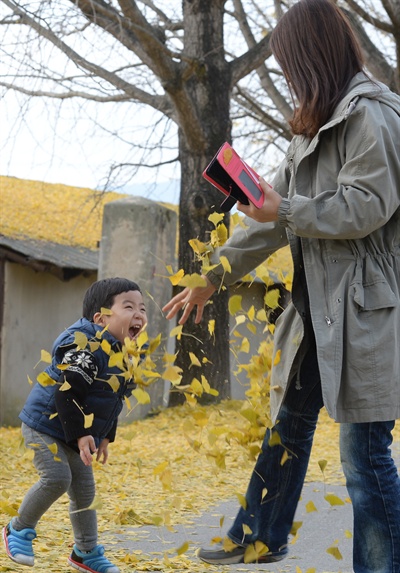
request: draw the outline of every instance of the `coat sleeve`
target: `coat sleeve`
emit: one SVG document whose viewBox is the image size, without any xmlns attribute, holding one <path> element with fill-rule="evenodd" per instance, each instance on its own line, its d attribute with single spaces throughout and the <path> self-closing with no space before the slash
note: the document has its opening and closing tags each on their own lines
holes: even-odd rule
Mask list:
<svg viewBox="0 0 400 573">
<path fill-rule="evenodd" d="M 304 183 L 304 178 L 308 179 L 308 187 L 312 185 L 312 176 L 317 178 L 316 196 L 311 197 L 311 190 L 307 193 L 294 195 L 288 200 L 283 201 L 278 214 L 280 222 L 294 234 L 303 237 L 330 239 L 362 239 L 387 223 L 400 206 L 400 120 L 400 115 L 390 106 L 376 100 L 361 98 L 352 113 L 339 125 L 333 128 L 337 133 L 337 139 L 328 131 L 320 135 L 324 147 L 316 161 L 315 172 L 310 169 L 308 173 L 301 172 L 302 165 L 298 166 L 296 177 L 296 188 Z M 324 187 L 324 172 L 326 175 Z M 329 139 L 330 143 L 324 143 Z"/>
<path fill-rule="evenodd" d="M 259 223 L 248 217 L 244 217 L 242 224 L 238 224 L 235 228 L 232 235 L 224 245 L 215 251 L 211 258 L 211 263 L 218 265 L 206 274 L 215 287 L 219 288 L 222 282 L 227 285 L 232 285 L 262 263 L 275 251 L 288 244 L 287 234 L 283 226 L 277 223 Z M 285 160 L 281 163 L 273 182 L 273 188 L 285 198 L 288 192 L 289 171 Z M 226 273 L 222 265 L 218 263 L 221 256 L 227 257 L 231 268 L 231 273 Z"/>
</svg>

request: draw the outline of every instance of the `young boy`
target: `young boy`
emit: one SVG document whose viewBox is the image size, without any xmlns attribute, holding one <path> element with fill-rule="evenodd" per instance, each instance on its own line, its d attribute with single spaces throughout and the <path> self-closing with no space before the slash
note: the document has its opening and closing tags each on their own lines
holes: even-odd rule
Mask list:
<svg viewBox="0 0 400 573">
<path fill-rule="evenodd" d="M 104 465 L 108 457 L 108 444 L 115 439 L 118 416 L 122 409 L 124 396 L 129 396 L 134 386 L 133 379 L 127 379 L 126 373 L 115 366 L 109 366 L 109 350 L 117 352 L 121 349 L 125 339 L 135 340 L 147 322 L 146 311 L 139 285 L 122 277 L 96 281 L 86 292 L 83 303 L 83 317 L 63 332 L 55 341 L 52 353 L 52 363 L 39 377 L 40 383 L 35 384 L 21 412 L 22 430 L 26 446 L 34 449 L 34 464 L 40 476 L 39 480 L 25 495 L 17 514 L 3 530 L 3 539 L 8 556 L 19 564 L 33 566 L 35 560 L 31 541 L 36 537 L 35 526 L 49 507 L 67 491 L 70 501 L 70 514 L 75 544 L 68 560 L 71 567 L 87 573 L 119 573 L 119 569 L 104 556 L 104 547 L 97 544 L 97 519 L 95 510 L 77 511 L 89 507 L 94 500 L 95 486 L 92 465 L 93 453 Z"/>
</svg>

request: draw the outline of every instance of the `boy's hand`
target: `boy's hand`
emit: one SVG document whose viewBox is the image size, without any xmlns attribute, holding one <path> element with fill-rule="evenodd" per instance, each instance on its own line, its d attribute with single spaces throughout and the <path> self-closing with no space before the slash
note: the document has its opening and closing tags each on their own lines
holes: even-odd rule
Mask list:
<svg viewBox="0 0 400 573">
<path fill-rule="evenodd" d="M 80 453 L 80 456 L 83 462 L 86 466 L 90 466 L 92 463 L 93 457 L 92 459 L 92 454 L 97 452 L 94 438 L 90 435 L 82 436 L 82 437 L 78 438 L 77 442 Z"/>
<path fill-rule="evenodd" d="M 100 443 L 99 447 L 97 452 L 96 461 L 101 462 L 103 465 L 107 463 L 108 457 L 108 448 L 109 440 L 108 438 L 104 438 Z"/>
</svg>

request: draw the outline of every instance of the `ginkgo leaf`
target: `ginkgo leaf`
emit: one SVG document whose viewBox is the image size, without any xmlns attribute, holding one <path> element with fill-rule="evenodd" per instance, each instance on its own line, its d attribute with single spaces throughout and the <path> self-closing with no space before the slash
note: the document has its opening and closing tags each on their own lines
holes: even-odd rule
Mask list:
<svg viewBox="0 0 400 573">
<path fill-rule="evenodd" d="M 210 215 L 209 214 L 208 220 L 213 223 L 215 227 L 222 221 L 224 216 L 223 213 L 219 213 L 215 212 Z"/>
<path fill-rule="evenodd" d="M 136 343 L 139 349 L 141 349 L 145 343 L 146 344 L 148 341 L 148 335 L 147 331 L 143 330 L 139 335 L 136 340 Z"/>
<path fill-rule="evenodd" d="M 264 298 L 265 305 L 272 309 L 275 309 L 279 307 L 280 292 L 279 289 L 271 289 L 266 292 Z"/>
<path fill-rule="evenodd" d="M 246 524 L 242 524 L 242 527 L 244 535 L 248 535 L 252 534 L 252 531 L 250 527 Z"/>
<path fill-rule="evenodd" d="M 223 268 L 225 272 L 231 273 L 231 266 L 227 257 L 223 256 L 221 256 L 219 260 L 219 261 Z"/>
<path fill-rule="evenodd" d="M 94 414 L 92 413 L 88 414 L 84 414 L 84 428 L 86 429 L 92 427 L 94 418 Z"/>
<path fill-rule="evenodd" d="M 189 366 L 201 366 L 201 364 L 199 360 L 194 353 L 190 352 L 189 351 L 190 362 L 191 360 L 191 365 Z"/>
<path fill-rule="evenodd" d="M 52 386 L 56 384 L 56 381 L 51 378 L 46 372 L 42 372 L 37 376 L 36 380 L 37 378 L 38 383 L 44 387 L 48 386 Z"/>
<path fill-rule="evenodd" d="M 99 510 L 103 507 L 103 503 L 99 497 L 95 496 L 92 503 L 88 506 L 88 507 L 76 510 L 70 511 L 71 514 L 73 514 L 89 510 Z"/>
<path fill-rule="evenodd" d="M 325 495 L 324 498 L 332 506 L 336 506 L 345 505 L 345 502 L 336 495 L 331 493 Z"/>
<path fill-rule="evenodd" d="M 181 368 L 177 366 L 169 365 L 164 371 L 162 374 L 162 378 L 170 382 L 171 382 L 171 384 L 175 386 L 179 385 L 180 382 L 182 378 L 182 370 Z"/>
<path fill-rule="evenodd" d="M 215 327 L 215 319 L 210 319 L 208 322 L 208 331 L 211 337 L 212 336 L 214 335 Z"/>
<path fill-rule="evenodd" d="M 278 349 L 275 354 L 273 364 L 275 366 L 279 364 L 281 359 L 281 349 Z"/>
<path fill-rule="evenodd" d="M 276 431 L 272 431 L 270 437 L 268 441 L 268 445 L 272 447 L 273 446 L 280 445 L 282 444 L 280 436 L 278 432 Z"/>
<path fill-rule="evenodd" d="M 113 375 L 111 377 L 107 379 L 107 382 L 111 387 L 114 392 L 117 392 L 120 386 L 120 383 L 118 377 L 119 376 Z"/>
<path fill-rule="evenodd" d="M 338 547 L 334 546 L 332 546 L 326 550 L 327 553 L 331 555 L 336 559 L 338 560 L 342 560 L 343 558 L 343 557 Z"/>
<path fill-rule="evenodd" d="M 49 364 L 52 362 L 52 358 L 50 353 L 47 351 L 42 349 L 41 352 L 41 361 Z"/>
<path fill-rule="evenodd" d="M 181 338 L 182 333 L 183 325 L 179 325 L 171 329 L 169 336 L 172 337 L 176 336 L 179 341 Z"/>
<path fill-rule="evenodd" d="M 247 508 L 247 501 L 244 495 L 240 494 L 241 493 L 236 492 L 236 495 L 242 508 L 245 509 Z"/>
<path fill-rule="evenodd" d="M 348 530 L 344 530 L 346 531 L 344 533 L 346 538 L 351 539 L 353 536 L 352 532 Z"/>
<path fill-rule="evenodd" d="M 304 522 L 298 521 L 294 521 L 292 524 L 290 531 L 291 535 L 295 536 L 300 528 L 302 527 L 303 523 Z"/>
<path fill-rule="evenodd" d="M 71 387 L 71 386 L 69 382 L 65 380 L 63 384 L 60 386 L 59 391 L 66 391 L 70 389 Z"/>
<path fill-rule="evenodd" d="M 101 307 L 100 311 L 102 316 L 112 316 L 113 313 L 111 309 L 103 307 Z"/>
<path fill-rule="evenodd" d="M 174 274 L 168 277 L 170 281 L 173 286 L 177 286 L 182 278 L 184 277 L 185 273 L 183 269 L 180 269 Z"/>
<path fill-rule="evenodd" d="M 322 473 L 324 473 L 324 471 L 327 465 L 327 460 L 323 459 L 322 459 L 318 461 L 318 464 L 320 468 Z"/>
<path fill-rule="evenodd" d="M 249 341 L 247 337 L 243 337 L 239 351 L 240 352 L 249 353 L 250 349 L 250 345 Z"/>
<path fill-rule="evenodd" d="M 27 376 L 28 382 L 32 387 L 33 383 L 33 382 L 29 376 L 28 374 Z"/>
<path fill-rule="evenodd" d="M 112 367 L 116 366 L 121 370 L 123 370 L 124 360 L 124 356 L 123 352 L 115 352 L 110 355 L 110 357 L 108 363 L 109 366 Z"/>
<path fill-rule="evenodd" d="M 57 417 L 58 416 L 58 412 L 56 412 L 54 413 L 49 416 L 49 420 L 51 420 Z"/>
<path fill-rule="evenodd" d="M 194 274 L 186 275 L 178 282 L 179 286 L 189 287 L 187 288 L 193 289 L 197 287 L 203 287 L 207 286 L 207 284 L 206 280 L 202 276 L 197 273 L 192 273 Z"/>
<path fill-rule="evenodd" d="M 151 401 L 150 396 L 147 392 L 140 388 L 135 388 L 132 392 L 132 394 L 136 399 L 139 404 L 149 404 Z"/>
<path fill-rule="evenodd" d="M 80 332 L 75 332 L 74 337 L 74 345 L 79 349 L 85 349 L 88 343 L 88 341 L 87 337 L 84 333 Z"/>
<path fill-rule="evenodd" d="M 288 461 L 289 457 L 287 450 L 285 450 L 282 456 L 280 461 L 280 465 L 282 466 Z"/>
<path fill-rule="evenodd" d="M 111 346 L 110 342 L 107 341 L 109 340 L 103 339 L 101 343 L 101 347 L 104 352 L 108 355 L 110 355 L 111 351 Z"/>
<path fill-rule="evenodd" d="M 57 454 L 58 450 L 58 445 L 56 443 L 52 443 L 52 444 L 47 445 L 48 448 L 53 455 Z"/>
<path fill-rule="evenodd" d="M 207 251 L 208 248 L 206 244 L 197 239 L 192 239 L 188 241 L 188 242 L 192 249 L 196 254 L 200 255 Z"/>
<path fill-rule="evenodd" d="M 181 555 L 185 553 L 189 548 L 189 542 L 185 541 L 176 551 L 177 551 L 177 555 Z"/>
<path fill-rule="evenodd" d="M 307 513 L 316 512 L 317 510 L 317 509 L 313 501 L 311 499 L 308 503 L 307 501 L 306 507 L 305 505 L 306 511 Z"/>
</svg>

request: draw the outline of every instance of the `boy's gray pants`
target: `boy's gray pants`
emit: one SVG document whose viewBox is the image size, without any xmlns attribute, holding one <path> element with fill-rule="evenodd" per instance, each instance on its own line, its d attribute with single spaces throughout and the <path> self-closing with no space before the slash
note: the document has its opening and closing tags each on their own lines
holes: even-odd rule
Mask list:
<svg viewBox="0 0 400 573">
<path fill-rule="evenodd" d="M 23 423 L 22 432 L 26 447 L 34 451 L 34 464 L 39 474 L 39 481 L 31 487 L 25 496 L 19 509 L 19 515 L 12 520 L 13 527 L 19 530 L 26 528 L 34 529 L 42 516 L 58 498 L 67 493 L 70 500 L 70 516 L 77 548 L 82 551 L 89 551 L 97 545 L 97 519 L 95 510 L 88 510 L 72 513 L 77 510 L 87 508 L 92 504 L 95 494 L 95 484 L 92 467 L 85 466 L 78 453 L 61 441 L 43 433 L 37 432 Z"/>
</svg>

